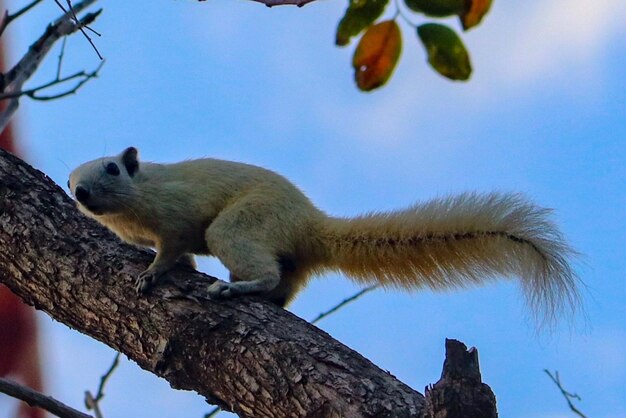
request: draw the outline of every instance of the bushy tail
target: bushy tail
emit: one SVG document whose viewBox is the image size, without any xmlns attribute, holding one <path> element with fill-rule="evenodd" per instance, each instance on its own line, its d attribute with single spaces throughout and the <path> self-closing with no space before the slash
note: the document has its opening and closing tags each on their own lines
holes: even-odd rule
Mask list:
<svg viewBox="0 0 626 418">
<path fill-rule="evenodd" d="M 356 281 L 406 288 L 429 287 L 433 289 L 444 289 L 469 286 L 500 277 L 514 275 L 520 277 L 526 300 L 536 313 L 545 314 L 545 319 L 551 320 L 563 308 L 575 309 L 579 303 L 577 285 L 578 279 L 567 261 L 576 253 L 567 245 L 556 226 L 549 218 L 550 210 L 537 207 L 516 194 L 469 194 L 437 199 L 402 210 L 386 213 L 373 213 L 351 219 L 329 218 L 324 223 L 324 241 L 328 255 L 323 267 L 342 271 Z"/>
</svg>

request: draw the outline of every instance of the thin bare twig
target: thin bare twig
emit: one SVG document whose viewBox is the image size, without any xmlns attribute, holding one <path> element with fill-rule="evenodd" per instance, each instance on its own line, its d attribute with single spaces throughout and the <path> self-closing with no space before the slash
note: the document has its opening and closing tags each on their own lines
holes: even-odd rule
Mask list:
<svg viewBox="0 0 626 418">
<path fill-rule="evenodd" d="M 63 39 L 60 52 L 58 58 L 57 71 L 56 76 L 56 80 L 59 80 L 61 77 L 61 73 L 62 63 L 64 56 L 67 37 L 68 36 L 64 36 Z"/>
<path fill-rule="evenodd" d="M 0 100 L 18 98 L 22 96 L 26 96 L 34 100 L 41 101 L 47 101 L 61 98 L 75 93 L 86 83 L 91 79 L 98 77 L 98 73 L 102 67 L 105 61 L 101 61 L 100 65 L 92 72 L 81 71 L 68 76 L 56 79 L 37 87 L 9 94 L 0 94 Z M 46 96 L 36 95 L 41 91 L 67 82 L 78 78 L 82 79 L 77 83 L 72 88 L 57 94 Z"/>
<path fill-rule="evenodd" d="M 95 415 L 95 418 L 103 418 L 103 415 L 100 409 L 99 404 L 93 397 L 93 396 L 90 391 L 86 391 L 85 394 L 84 402 L 85 406 L 88 410 L 93 410 Z"/>
<path fill-rule="evenodd" d="M 69 14 L 66 13 L 60 17 L 52 24 L 47 27 L 44 33 L 32 44 L 27 52 L 13 68 L 5 74 L 2 80 L 2 93 L 6 96 L 11 98 L 8 106 L 4 111 L 0 112 L 0 133 L 5 129 L 13 115 L 17 110 L 19 106 L 19 98 L 15 97 L 15 93 L 21 92 L 24 84 L 35 72 L 56 41 L 65 36 L 75 32 L 82 26 L 92 23 L 102 11 L 101 9 L 95 12 L 86 14 L 78 23 L 74 22 Z M 97 0 L 84 0 L 73 6 L 75 13 L 79 13 Z M 43 97 L 38 97 L 37 100 L 51 100 L 51 98 Z M 72 94 L 71 90 L 63 95 Z M 79 84 L 78 88 L 83 84 Z"/>
<path fill-rule="evenodd" d="M 345 299 L 325 312 L 321 313 L 314 319 L 310 323 L 314 325 L 326 317 L 334 313 L 349 303 L 353 302 L 361 297 L 365 294 L 379 287 L 378 285 L 372 285 L 362 289 L 358 292 L 351 296 Z M 221 411 L 221 407 L 216 407 L 209 412 L 210 413 L 205 414 L 204 418 L 211 418 L 217 415 Z"/>
<path fill-rule="evenodd" d="M 208 413 L 204 415 L 204 418 L 212 418 L 216 416 L 220 411 L 221 413 L 221 409 L 220 407 L 216 407 Z"/>
<path fill-rule="evenodd" d="M 70 407 L 55 399 L 4 378 L 0 378 L 0 392 L 4 393 L 12 397 L 23 401 L 31 406 L 41 408 L 61 418 L 94 418 L 91 416 L 83 413 L 75 409 Z"/>
<path fill-rule="evenodd" d="M 48 26 L 43 35 L 38 38 L 30 47 L 27 53 L 22 58 L 4 77 L 5 90 L 16 91 L 20 89 L 22 84 L 33 75 L 43 59 L 57 40 L 78 30 L 79 26 L 93 22 L 101 12 L 101 10 L 85 15 L 78 24 L 72 21 L 67 13 L 56 20 L 53 24 Z M 74 7 L 81 10 L 96 2 L 97 0 L 85 0 Z"/>
<path fill-rule="evenodd" d="M 103 418 L 103 416 L 99 406 L 99 402 L 104 396 L 104 387 L 113 372 L 117 367 L 119 363 L 120 353 L 118 352 L 115 357 L 111 365 L 106 373 L 101 377 L 97 393 L 94 397 L 90 391 L 85 391 L 85 405 L 89 410 L 93 410 L 97 418 Z"/>
<path fill-rule="evenodd" d="M 582 400 L 580 396 L 574 393 L 569 392 L 563 388 L 562 384 L 561 384 L 559 375 L 558 371 L 555 371 L 554 375 L 545 368 L 544 371 L 551 379 L 559 389 L 566 400 L 571 411 L 578 415 L 579 417 L 584 418 L 588 418 L 584 414 L 573 405 L 572 400 L 573 399 L 580 401 Z"/>
<path fill-rule="evenodd" d="M 0 25 L 0 38 L 5 30 L 11 22 L 27 12 L 41 2 L 43 0 L 34 0 L 29 4 L 23 7 L 23 8 L 12 14 L 8 14 L 8 10 L 6 10 L 4 16 Z"/>
<path fill-rule="evenodd" d="M 67 3 L 70 11 L 71 11 L 75 22 L 78 22 L 78 19 L 75 12 L 71 2 L 71 0 L 66 0 Z M 98 32 L 92 28 L 88 25 L 86 25 L 85 24 L 84 29 L 87 29 L 99 37 L 103 36 Z"/>
<path fill-rule="evenodd" d="M 365 294 L 379 287 L 378 285 L 374 285 L 364 288 L 352 296 L 345 299 L 335 306 L 325 312 L 319 314 L 316 318 L 311 321 L 311 324 L 314 324 L 318 322 L 340 309 L 344 306 L 358 299 Z"/>
<path fill-rule="evenodd" d="M 65 78 L 65 80 L 62 79 L 58 82 L 68 81 L 72 79 L 81 77 L 82 78 L 79 82 L 74 85 L 74 87 L 61 93 L 56 94 L 47 96 L 39 96 L 35 94 L 42 89 L 39 89 L 33 92 L 27 92 L 27 96 L 33 100 L 42 101 L 46 101 L 53 100 L 68 96 L 74 94 L 85 84 L 90 80 L 98 77 L 98 73 L 105 61 L 101 61 L 100 65 L 93 71 L 88 73 L 83 71 L 76 73 L 71 76 Z"/>
<path fill-rule="evenodd" d="M 97 48 L 94 42 L 84 30 L 86 28 L 98 36 L 101 36 L 101 34 L 89 27 L 88 24 L 82 24 L 77 17 L 75 9 L 72 5 L 71 0 L 65 0 L 68 6 L 68 10 L 65 9 L 59 0 L 55 0 L 55 2 L 61 9 L 66 14 L 71 14 L 74 21 L 78 26 L 78 28 L 84 36 L 88 41 L 96 53 L 100 60 L 104 59 Z"/>
</svg>

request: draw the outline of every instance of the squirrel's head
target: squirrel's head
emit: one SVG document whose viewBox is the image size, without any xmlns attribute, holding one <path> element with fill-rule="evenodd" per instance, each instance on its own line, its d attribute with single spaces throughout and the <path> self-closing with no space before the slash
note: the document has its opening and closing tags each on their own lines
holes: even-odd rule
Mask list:
<svg viewBox="0 0 626 418">
<path fill-rule="evenodd" d="M 78 203 L 78 209 L 89 215 L 102 215 L 118 213 L 129 208 L 129 204 L 135 191 L 134 180 L 139 170 L 138 150 L 133 147 L 129 147 L 118 156 L 106 157 L 84 163 L 71 172 L 68 182 L 68 187 Z"/>
</svg>

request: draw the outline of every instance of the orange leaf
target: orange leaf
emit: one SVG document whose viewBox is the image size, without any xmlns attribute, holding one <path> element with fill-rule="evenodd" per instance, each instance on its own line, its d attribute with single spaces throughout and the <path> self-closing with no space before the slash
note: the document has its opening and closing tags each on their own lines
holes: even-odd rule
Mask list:
<svg viewBox="0 0 626 418">
<path fill-rule="evenodd" d="M 390 77 L 395 67 L 401 52 L 401 34 L 397 23 L 393 20 L 388 20 L 369 27 L 359 42 L 354 54 L 353 61 L 353 66 L 355 70 L 355 79 L 359 88 L 364 91 L 370 91 L 385 84 Z"/>
<path fill-rule="evenodd" d="M 491 6 L 492 0 L 468 0 L 467 2 L 469 6 L 465 12 L 459 16 L 464 30 L 467 30 L 479 24 L 484 16 L 489 10 Z"/>
</svg>

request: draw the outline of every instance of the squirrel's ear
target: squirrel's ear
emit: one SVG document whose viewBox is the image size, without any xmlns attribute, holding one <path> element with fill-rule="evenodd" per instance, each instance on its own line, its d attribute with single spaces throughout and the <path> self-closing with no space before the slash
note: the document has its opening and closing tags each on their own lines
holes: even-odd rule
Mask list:
<svg viewBox="0 0 626 418">
<path fill-rule="evenodd" d="M 121 159 L 130 177 L 134 176 L 139 168 L 138 151 L 135 147 L 128 147 L 122 154 Z"/>
</svg>

